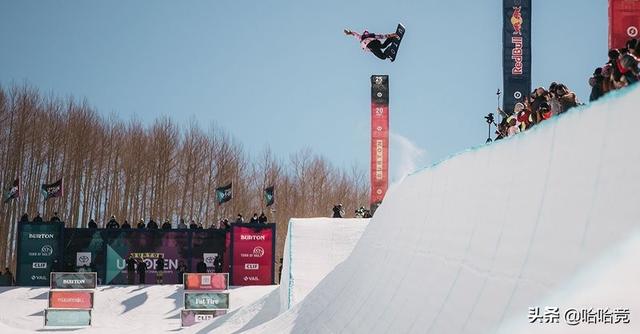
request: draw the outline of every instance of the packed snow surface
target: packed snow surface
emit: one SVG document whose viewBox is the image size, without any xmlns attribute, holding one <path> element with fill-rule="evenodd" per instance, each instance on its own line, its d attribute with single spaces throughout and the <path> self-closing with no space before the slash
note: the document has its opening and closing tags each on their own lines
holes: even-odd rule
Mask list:
<svg viewBox="0 0 640 334">
<path fill-rule="evenodd" d="M 637 259 L 640 254 L 640 130 L 640 90 L 618 91 L 591 105 L 573 110 L 519 135 L 465 152 L 409 176 L 389 192 L 350 256 L 332 272 L 301 302 L 275 319 L 249 331 L 264 333 L 640 333 L 640 266 Z M 630 309 L 630 323 L 568 325 L 562 315 L 569 309 Z M 560 308 L 561 319 L 557 324 L 529 323 L 529 307 Z"/>
</svg>

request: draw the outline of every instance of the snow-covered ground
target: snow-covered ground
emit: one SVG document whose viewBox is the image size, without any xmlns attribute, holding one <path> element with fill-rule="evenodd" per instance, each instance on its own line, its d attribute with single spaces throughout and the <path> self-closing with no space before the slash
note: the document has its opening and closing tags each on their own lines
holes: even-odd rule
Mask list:
<svg viewBox="0 0 640 334">
<path fill-rule="evenodd" d="M 619 91 L 592 105 L 569 112 L 523 134 L 460 154 L 409 176 L 389 191 L 384 202 L 361 235 L 342 245 L 339 256 L 322 258 L 322 251 L 347 239 L 348 233 L 332 241 L 327 229 L 313 233 L 296 233 L 298 224 L 293 224 L 293 235 L 303 239 L 312 235 L 321 238 L 300 243 L 295 237 L 286 244 L 292 249 L 282 274 L 287 283 L 280 287 L 258 287 L 238 288 L 231 292 L 231 314 L 179 331 L 178 311 L 181 306 L 181 290 L 173 286 L 103 287 L 96 293 L 95 324 L 93 328 L 74 331 L 79 333 L 182 332 L 186 333 L 233 332 L 270 333 L 640 333 L 640 222 L 640 148 L 639 114 L 640 90 Z M 0 333 L 40 332 L 47 289 L 16 288 L 0 290 Z M 628 310 L 630 323 L 569 325 L 564 315 L 571 309 L 624 312 L 618 309 Z M 552 322 L 554 311 L 558 307 L 558 323 L 529 323 L 532 310 L 541 309 Z M 280 314 L 283 293 L 292 302 L 290 309 Z M 352 247 L 358 237 L 359 241 L 342 264 L 336 259 L 349 253 L 346 246 Z"/>
<path fill-rule="evenodd" d="M 94 307 L 92 320 L 93 326 L 89 328 L 75 329 L 69 332 L 78 333 L 146 333 L 172 332 L 180 330 L 180 310 L 183 306 L 183 289 L 178 285 L 147 285 L 145 286 L 101 286 L 95 291 Z M 0 288 L 0 333 L 19 333 L 48 332 L 60 333 L 61 329 L 43 330 L 43 311 L 47 306 L 48 288 Z M 278 286 L 251 286 L 249 287 L 231 287 L 230 292 L 230 311 L 236 310 L 276 290 Z"/>
<path fill-rule="evenodd" d="M 571 111 L 522 134 L 465 152 L 409 176 L 389 192 L 348 259 L 334 270 L 301 302 L 275 319 L 249 331 L 263 333 L 591 333 L 640 333 L 640 148 L 640 109 L 640 86 L 631 90 L 619 91 L 594 104 Z M 580 312 L 591 309 L 604 313 L 629 309 L 630 323 L 569 325 L 565 316 L 572 308 Z M 558 323 L 529 323 L 529 309 L 539 309 L 552 322 L 558 307 Z"/>
<path fill-rule="evenodd" d="M 69 330 L 74 333 L 152 333 L 169 332 L 192 333 L 225 333 L 242 332 L 275 318 L 284 310 L 303 299 L 324 277 L 349 255 L 366 227 L 369 219 L 347 219 L 313 218 L 309 219 L 294 219 L 290 222 L 284 259 L 282 286 L 265 286 L 231 287 L 230 292 L 230 309 L 228 314 L 208 322 L 197 324 L 189 328 L 180 329 L 180 310 L 183 305 L 183 290 L 179 285 L 117 286 L 99 287 L 95 294 L 95 304 L 93 312 L 93 327 Z M 43 330 L 43 311 L 47 305 L 48 288 L 0 288 L 0 333 L 64 332 L 63 329 Z"/>
</svg>

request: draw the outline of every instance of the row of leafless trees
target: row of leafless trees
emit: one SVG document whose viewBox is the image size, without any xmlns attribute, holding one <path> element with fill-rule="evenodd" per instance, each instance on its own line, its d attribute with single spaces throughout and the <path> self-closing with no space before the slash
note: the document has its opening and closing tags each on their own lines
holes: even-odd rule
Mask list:
<svg viewBox="0 0 640 334">
<path fill-rule="evenodd" d="M 249 157 L 239 142 L 222 129 L 213 125 L 206 129 L 200 128 L 195 120 L 183 127 L 168 118 L 159 118 L 152 124 L 146 125 L 137 120 L 124 121 L 114 116 L 103 116 L 84 101 L 41 94 L 38 90 L 27 85 L 15 85 L 8 88 L 0 87 L 0 180 L 4 192 L 18 176 L 21 186 L 19 199 L 0 206 L 0 260 L 10 265 L 15 263 L 15 244 L 18 218 L 26 211 L 32 218 L 37 211 L 46 219 L 56 211 L 69 227 L 84 227 L 90 218 L 95 218 L 99 226 L 113 214 L 122 223 L 125 219 L 134 225 L 140 219 L 162 221 L 183 218 L 203 223 L 206 228 L 222 217 L 233 218 L 238 212 L 246 216 L 264 209 L 270 220 L 278 223 L 277 254 L 281 254 L 287 223 L 290 217 L 330 216 L 332 204 L 341 202 L 350 210 L 366 203 L 368 198 L 368 182 L 366 173 L 355 167 L 346 172 L 333 166 L 326 160 L 307 149 L 293 154 L 287 160 L 279 159 L 267 148 L 257 157 Z M 44 201 L 40 191 L 40 184 L 54 182 L 60 178 L 64 181 L 64 196 Z M 233 181 L 233 199 L 221 206 L 216 205 L 214 188 Z M 264 208 L 262 188 L 275 184 L 276 197 L 275 212 Z"/>
</svg>

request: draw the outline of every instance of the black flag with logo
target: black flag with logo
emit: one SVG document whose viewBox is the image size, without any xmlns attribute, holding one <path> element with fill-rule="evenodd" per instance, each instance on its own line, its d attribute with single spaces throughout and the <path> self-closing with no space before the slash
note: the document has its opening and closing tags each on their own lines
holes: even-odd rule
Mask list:
<svg viewBox="0 0 640 334">
<path fill-rule="evenodd" d="M 42 184 L 41 188 L 41 192 L 44 197 L 45 201 L 51 198 L 64 196 L 63 195 L 63 181 L 64 180 L 60 179 L 59 180 L 53 183 L 49 184 Z"/>
<path fill-rule="evenodd" d="M 268 207 L 274 204 L 275 200 L 274 193 L 274 186 L 271 186 L 264 189 L 264 199 L 267 207 Z"/>
<path fill-rule="evenodd" d="M 232 182 L 227 185 L 216 188 L 216 199 L 218 204 L 222 204 L 232 199 Z"/>
<path fill-rule="evenodd" d="M 5 190 L 3 203 L 7 203 L 13 199 L 19 198 L 20 194 L 19 183 L 19 178 L 18 178 L 16 179 L 15 179 L 11 187 L 9 187 L 6 191 Z"/>
<path fill-rule="evenodd" d="M 523 102 L 525 97 L 531 92 L 531 19 L 532 15 L 531 8 L 531 0 L 503 0 L 503 89 L 504 93 L 503 108 L 504 112 L 508 114 L 512 114 L 516 103 Z"/>
</svg>

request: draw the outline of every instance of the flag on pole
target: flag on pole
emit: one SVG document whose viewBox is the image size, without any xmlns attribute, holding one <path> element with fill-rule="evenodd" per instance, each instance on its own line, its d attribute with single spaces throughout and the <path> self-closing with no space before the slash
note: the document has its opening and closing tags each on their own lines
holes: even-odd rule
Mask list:
<svg viewBox="0 0 640 334">
<path fill-rule="evenodd" d="M 53 183 L 49 184 L 42 184 L 41 188 L 41 192 L 44 197 L 45 201 L 49 199 L 50 198 L 59 197 L 63 196 L 63 180 L 62 178 L 57 181 Z"/>
<path fill-rule="evenodd" d="M 220 205 L 232 199 L 232 183 L 227 184 L 229 185 L 222 186 L 215 189 L 216 193 L 216 199 L 219 205 Z"/>
<path fill-rule="evenodd" d="M 264 189 L 264 199 L 267 207 L 268 207 L 274 204 L 275 200 L 274 193 L 274 186 L 271 186 Z"/>
<path fill-rule="evenodd" d="M 4 195 L 4 199 L 3 203 L 7 203 L 11 200 L 14 199 L 19 198 L 20 194 L 19 183 L 19 178 L 16 178 L 11 187 L 6 190 Z"/>
</svg>

